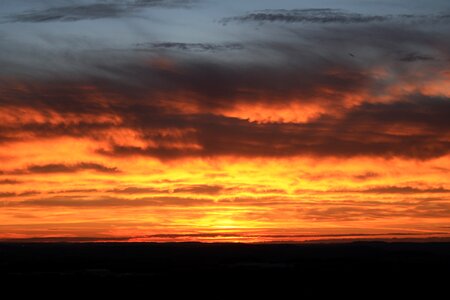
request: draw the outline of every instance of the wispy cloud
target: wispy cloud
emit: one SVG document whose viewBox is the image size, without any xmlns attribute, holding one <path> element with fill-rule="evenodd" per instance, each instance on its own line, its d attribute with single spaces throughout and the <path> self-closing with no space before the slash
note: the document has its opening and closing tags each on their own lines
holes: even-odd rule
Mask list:
<svg viewBox="0 0 450 300">
<path fill-rule="evenodd" d="M 176 8 L 187 8 L 197 1 L 181 0 L 136 0 L 133 1 L 96 2 L 91 4 L 77 5 L 71 5 L 56 7 L 52 7 L 47 9 L 26 11 L 21 13 L 13 14 L 6 17 L 6 21 L 13 22 L 39 23 L 44 22 L 71 22 L 85 20 L 91 20 L 109 18 L 119 18 L 133 15 L 135 13 L 139 12 L 140 9 L 151 7 Z"/>
<path fill-rule="evenodd" d="M 80 171 L 93 171 L 103 173 L 117 173 L 120 171 L 114 167 L 108 167 L 101 164 L 93 163 L 89 163 L 83 162 L 76 164 L 65 164 L 55 163 L 40 165 L 31 165 L 23 169 L 16 170 L 12 171 L 5 171 L 5 173 L 20 174 L 39 174 L 62 173 L 72 173 Z"/>
<path fill-rule="evenodd" d="M 270 23 L 274 22 L 293 23 L 307 23 L 330 24 L 352 24 L 375 23 L 394 21 L 420 21 L 435 22 L 450 21 L 450 15 L 445 14 L 433 15 L 413 15 L 409 14 L 395 15 L 377 15 L 365 14 L 343 11 L 345 10 L 326 8 L 322 9 L 297 9 L 287 10 L 283 9 L 275 10 L 265 10 L 252 12 L 241 16 L 222 18 L 221 23 L 225 25 L 231 22 L 247 22 Z"/>
<path fill-rule="evenodd" d="M 407 62 L 426 61 L 432 61 L 436 59 L 432 56 L 418 53 L 413 52 L 401 56 L 399 59 L 400 61 Z"/>
<path fill-rule="evenodd" d="M 220 43 L 222 44 L 214 43 L 191 43 L 169 42 L 161 42 L 159 43 L 140 43 L 135 46 L 137 51 L 165 50 L 175 50 L 195 52 L 211 52 L 231 50 L 241 50 L 245 47 L 240 43 Z"/>
</svg>

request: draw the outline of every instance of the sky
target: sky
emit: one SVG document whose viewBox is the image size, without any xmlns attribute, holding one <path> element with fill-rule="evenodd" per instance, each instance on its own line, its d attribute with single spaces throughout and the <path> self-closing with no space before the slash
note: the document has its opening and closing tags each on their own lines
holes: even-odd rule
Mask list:
<svg viewBox="0 0 450 300">
<path fill-rule="evenodd" d="M 369 0 L 278 0 L 226 0 L 1 0 L 0 13 L 0 240 L 141 241 L 261 242 L 330 239 L 426 238 L 450 237 L 450 4 L 448 0 L 373 1 Z"/>
</svg>

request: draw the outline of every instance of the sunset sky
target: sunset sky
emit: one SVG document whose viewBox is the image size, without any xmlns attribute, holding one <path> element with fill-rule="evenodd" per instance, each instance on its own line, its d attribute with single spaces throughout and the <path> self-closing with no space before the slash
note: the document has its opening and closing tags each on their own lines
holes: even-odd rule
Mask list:
<svg viewBox="0 0 450 300">
<path fill-rule="evenodd" d="M 418 238 L 450 236 L 450 2 L 446 0 L 276 0 L 191 0 L 0 0 L 0 239 L 58 239 L 72 241 L 223 241 L 254 242 L 357 238 Z"/>
</svg>

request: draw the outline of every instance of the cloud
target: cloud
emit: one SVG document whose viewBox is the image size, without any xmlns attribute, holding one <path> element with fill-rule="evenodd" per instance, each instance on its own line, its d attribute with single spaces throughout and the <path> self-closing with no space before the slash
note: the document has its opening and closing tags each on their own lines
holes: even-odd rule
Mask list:
<svg viewBox="0 0 450 300">
<path fill-rule="evenodd" d="M 56 243 L 61 243 L 72 242 L 70 243 L 79 242 L 83 243 L 96 242 L 123 242 L 128 241 L 132 238 L 128 237 L 111 237 L 106 237 L 41 237 L 19 238 L 0 238 L 0 242 L 26 243 L 49 243 L 47 242 Z"/>
<path fill-rule="evenodd" d="M 110 197 L 106 197 L 94 199 L 85 199 L 84 197 L 68 196 L 58 196 L 56 197 L 52 197 L 40 199 L 35 199 L 5 203 L 5 205 L 12 207 L 24 206 L 37 207 L 62 207 L 85 208 L 108 207 L 130 207 L 165 206 L 198 206 L 211 204 L 213 202 L 208 199 L 184 197 L 161 196 L 137 198 L 132 200 L 123 198 Z"/>
<path fill-rule="evenodd" d="M 34 23 L 59 21 L 63 22 L 67 22 L 83 20 L 89 20 L 105 18 L 114 18 L 121 17 L 127 14 L 128 10 L 124 9 L 125 7 L 112 3 L 95 3 L 97 4 L 84 5 L 68 6 L 51 8 L 43 10 L 39 10 L 26 12 L 9 16 L 6 20 L 13 22 L 30 22 Z"/>
<path fill-rule="evenodd" d="M 431 56 L 417 53 L 412 52 L 414 53 L 410 53 L 406 54 L 399 58 L 400 61 L 407 62 L 426 61 L 430 61 L 435 60 L 435 58 Z"/>
<path fill-rule="evenodd" d="M 202 194 L 206 194 L 213 195 L 217 194 L 222 191 L 224 187 L 217 185 L 190 185 L 192 186 L 187 186 L 174 189 L 175 194 L 176 193 L 183 193 Z"/>
<path fill-rule="evenodd" d="M 132 6 L 133 5 L 143 7 L 158 7 L 177 8 L 188 8 L 195 4 L 199 2 L 199 0 L 133 0 L 135 1 L 130 1 Z"/>
<path fill-rule="evenodd" d="M 262 238 L 288 239 L 299 238 L 323 238 L 346 237 L 350 238 L 361 237 L 376 237 L 399 236 L 415 236 L 435 234 L 446 234 L 446 232 L 421 233 L 419 232 L 397 232 L 375 233 L 365 233 L 331 234 L 284 234 L 258 235 L 237 233 L 221 232 L 217 232 L 213 233 L 198 233 L 176 234 L 158 234 L 143 236 L 149 238 L 166 238 L 171 239 L 194 238 L 208 238 L 229 237 Z"/>
<path fill-rule="evenodd" d="M 19 137 L 21 132 L 26 132 L 25 136 L 48 137 L 73 136 L 109 141 L 109 146 L 100 146 L 97 153 L 118 157 L 134 155 L 150 156 L 162 159 L 173 159 L 187 157 L 238 156 L 247 157 L 287 157 L 291 156 L 342 157 L 364 156 L 399 157 L 424 160 L 444 156 L 450 152 L 449 132 L 442 128 L 449 128 L 450 101 L 445 97 L 435 97 L 418 94 L 405 95 L 390 103 L 363 103 L 341 110 L 334 114 L 330 112 L 304 123 L 290 122 L 279 122 L 261 123 L 242 118 L 225 116 L 214 111 L 228 107 L 237 96 L 230 94 L 231 87 L 240 85 L 238 81 L 225 77 L 220 81 L 230 89 L 222 93 L 223 87 L 197 87 L 188 81 L 196 81 L 195 76 L 203 77 L 192 71 L 184 83 L 180 80 L 176 85 L 183 91 L 183 86 L 201 95 L 197 103 L 206 113 L 175 111 L 157 105 L 156 97 L 150 103 L 138 102 L 147 89 L 104 85 L 97 86 L 99 94 L 110 95 L 120 90 L 116 97 L 121 101 L 108 102 L 106 111 L 116 116 L 121 121 L 102 124 L 75 123 L 56 125 L 51 123 L 18 125 L 13 129 L 7 125 L 0 126 L 0 131 Z M 105 107 L 100 107 L 86 95 L 80 94 L 76 83 L 73 88 L 67 88 L 52 95 L 53 87 L 46 89 L 45 105 L 63 115 L 78 113 L 88 110 L 99 116 L 105 114 Z M 114 168 L 87 163 L 75 165 L 30 166 L 29 172 L 73 172 L 85 169 L 101 172 L 115 172 Z M 340 73 L 334 80 L 330 78 L 328 85 L 332 100 L 336 96 L 359 90 L 358 84 L 362 79 L 344 79 Z M 121 129 L 134 132 L 140 145 L 124 143 L 114 139 L 113 131 Z M 302 95 L 315 94 L 314 89 L 327 86 L 327 80 L 318 79 L 312 79 Z M 14 105 L 39 106 L 39 101 L 27 102 L 27 94 L 22 97 L 18 93 L 13 99 L 20 99 Z M 202 81 L 206 84 L 218 75 L 206 72 Z M 249 103 L 270 103 L 271 99 L 254 98 Z M 70 95 L 64 102 L 52 100 L 66 93 Z M 170 105 L 170 101 L 164 101 L 159 105 Z M 152 94 L 152 87 L 146 97 Z M 340 103 L 338 99 L 331 106 Z M 237 77 L 243 78 L 241 74 L 236 73 Z M 313 98 L 307 102 L 315 103 Z"/>
<path fill-rule="evenodd" d="M 119 188 L 110 190 L 110 192 L 116 193 L 119 194 L 127 194 L 131 195 L 136 194 L 151 194 L 164 193 L 164 191 L 156 188 L 142 187 L 129 187 L 125 188 Z"/>
<path fill-rule="evenodd" d="M 268 240 L 273 239 L 277 240 L 292 241 L 296 239 L 313 239 L 313 241 L 344 241 L 364 239 L 365 240 L 389 240 L 396 236 L 397 242 L 399 237 L 408 237 L 415 238 L 423 236 L 424 238 L 433 235 L 446 235 L 447 232 L 434 231 L 425 233 L 419 232 L 396 232 L 374 233 L 360 233 L 338 234 L 255 234 L 239 232 L 234 233 L 224 232 L 215 232 L 213 233 L 207 232 L 172 234 L 137 235 L 132 237 L 114 236 L 89 236 L 67 237 L 62 236 L 46 237 L 2 238 L 0 241 L 5 242 L 24 243 L 47 242 L 123 242 L 127 241 L 163 239 L 169 240 L 198 239 L 230 238 L 249 239 Z"/>
<path fill-rule="evenodd" d="M 116 173 L 120 171 L 114 167 L 108 167 L 100 164 L 94 163 L 80 163 L 71 165 L 52 163 L 53 164 L 37 165 L 29 165 L 26 169 L 13 171 L 13 173 L 18 174 L 38 174 L 61 173 L 71 173 L 81 171 L 87 171 L 85 170 L 93 171 L 101 173 Z"/>
<path fill-rule="evenodd" d="M 5 18 L 7 22 L 41 23 L 44 22 L 71 22 L 85 20 L 91 20 L 109 18 L 119 18 L 131 16 L 139 11 L 139 9 L 150 7 L 178 8 L 183 7 L 189 7 L 196 1 L 182 0 L 134 0 L 136 1 L 131 1 L 97 2 L 89 4 L 79 5 L 71 5 L 56 7 L 40 10 L 33 10 L 11 15 Z"/>
<path fill-rule="evenodd" d="M 144 51 L 167 50 L 174 50 L 194 52 L 211 52 L 233 50 L 241 50 L 245 47 L 240 43 L 191 43 L 169 42 L 162 42 L 158 43 L 140 43 L 135 46 L 137 46 L 136 51 Z"/>
<path fill-rule="evenodd" d="M 450 190 L 441 187 L 439 188 L 430 188 L 424 189 L 408 186 L 384 186 L 380 187 L 374 187 L 361 191 L 364 193 L 387 194 L 408 194 L 429 193 L 450 193 Z"/>
<path fill-rule="evenodd" d="M 287 10 L 282 9 L 278 10 L 264 10 L 251 13 L 241 16 L 225 18 L 220 21 L 224 24 L 234 21 L 243 22 L 253 21 L 260 22 L 275 22 L 298 23 L 357 23 L 378 22 L 382 22 L 390 20 L 391 16 L 366 15 L 355 13 L 350 13 L 335 9 L 299 9 Z"/>
<path fill-rule="evenodd" d="M 222 233 L 202 233 L 182 234 L 157 234 L 145 236 L 143 237 L 148 238 L 160 238 L 168 239 L 189 238 L 208 238 L 229 237 L 237 237 L 238 235 L 232 233 L 224 232 Z"/>
<path fill-rule="evenodd" d="M 231 22 L 247 22 L 270 23 L 275 22 L 294 23 L 345 24 L 382 23 L 380 22 L 397 21 L 418 21 L 416 20 L 426 21 L 441 22 L 450 20 L 450 16 L 445 14 L 437 15 L 389 15 L 374 15 L 349 12 L 338 9 L 322 8 L 320 9 L 296 9 L 288 10 L 284 9 L 272 10 L 263 10 L 249 13 L 245 15 L 225 18 L 221 19 L 221 23 L 225 25 Z"/>
<path fill-rule="evenodd" d="M 302 219 L 317 220 L 325 221 L 326 220 L 337 222 L 348 221 L 359 221 L 363 220 L 366 221 L 372 219 L 380 219 L 402 217 L 414 217 L 421 214 L 414 210 L 415 206 L 413 205 L 407 207 L 397 206 L 397 204 L 386 207 L 378 203 L 377 205 L 364 206 L 362 205 L 347 205 L 337 204 L 332 206 L 310 207 L 307 209 L 297 209 L 298 217 Z M 441 216 L 442 214 L 433 209 L 427 211 L 431 216 L 436 217 Z"/>
<path fill-rule="evenodd" d="M 446 140 L 447 132 L 440 129 L 450 127 L 447 116 L 450 112 L 450 102 L 446 99 L 417 96 L 415 100 L 385 104 L 364 104 L 351 109 L 342 117 L 329 116 L 304 124 L 280 123 L 263 124 L 241 119 L 210 115 L 167 116 L 167 120 L 160 114 L 158 123 L 152 118 L 137 119 L 135 125 L 144 132 L 155 126 L 169 126 L 166 128 L 180 128 L 187 127 L 195 129 L 185 137 L 179 136 L 179 140 L 190 139 L 199 147 L 188 148 L 170 147 L 171 139 L 166 142 L 153 140 L 153 146 L 143 147 L 114 145 L 110 150 L 104 148 L 100 153 L 119 156 L 136 155 L 152 156 L 167 159 L 180 157 L 228 155 L 250 157 L 264 156 L 283 157 L 300 155 L 345 157 L 358 156 L 374 156 L 391 157 L 398 156 L 406 158 L 427 159 L 438 157 L 448 154 L 450 150 L 450 143 Z M 390 132 L 391 128 L 412 128 L 416 128 L 417 133 L 406 134 Z"/>
<path fill-rule="evenodd" d="M 1 179 L 0 181 L 0 185 L 13 185 L 22 183 L 23 182 L 18 180 L 12 179 Z M 1 171 L 0 174 L 2 174 Z"/>
<path fill-rule="evenodd" d="M 352 178 L 359 181 L 363 181 L 372 179 L 381 177 L 381 174 L 373 172 L 368 171 L 368 172 L 363 173 L 352 176 Z"/>
<path fill-rule="evenodd" d="M 7 198 L 32 196 L 40 194 L 40 192 L 34 191 L 26 191 L 24 192 L 19 192 L 21 193 L 13 192 L 0 192 L 0 198 Z"/>
<path fill-rule="evenodd" d="M 65 190 L 58 190 L 47 192 L 50 194 L 69 194 L 74 193 L 87 194 L 97 192 L 99 191 L 96 189 L 67 189 Z"/>
<path fill-rule="evenodd" d="M 177 187 L 169 190 L 165 189 L 161 189 L 149 187 L 129 187 L 121 189 L 114 189 L 110 191 L 120 194 L 154 194 L 181 193 L 198 194 L 215 195 L 224 189 L 222 186 L 214 185 L 186 185 L 181 187 Z"/>
</svg>

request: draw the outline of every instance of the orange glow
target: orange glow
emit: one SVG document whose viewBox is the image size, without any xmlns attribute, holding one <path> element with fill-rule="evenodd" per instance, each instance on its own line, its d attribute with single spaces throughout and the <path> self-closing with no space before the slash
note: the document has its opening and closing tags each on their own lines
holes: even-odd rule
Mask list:
<svg viewBox="0 0 450 300">
<path fill-rule="evenodd" d="M 267 123 L 286 123 L 290 122 L 297 123 L 305 123 L 319 117 L 322 114 L 326 112 L 326 109 L 320 107 L 315 104 L 301 104 L 293 102 L 291 104 L 278 107 L 274 107 L 269 105 L 253 104 L 247 104 L 239 105 L 235 108 L 230 110 L 225 110 L 221 113 L 226 116 L 239 118 L 242 119 L 247 119 L 252 122 Z"/>
<path fill-rule="evenodd" d="M 0 239 L 65 237 L 70 238 L 93 237 L 99 240 L 114 238 L 136 241 L 215 241 L 248 242 L 383 238 L 405 237 L 409 238 L 450 236 L 450 157 L 445 147 L 450 141 L 448 130 L 425 122 L 421 119 L 431 113 L 413 106 L 411 111 L 395 107 L 396 101 L 404 105 L 409 94 L 434 97 L 448 97 L 448 74 L 425 82 L 421 86 L 412 79 L 387 87 L 384 92 L 372 96 L 369 88 L 362 88 L 348 92 L 337 92 L 329 88 L 315 88 L 320 96 L 274 98 L 266 99 L 256 91 L 252 97 L 235 99 L 221 106 L 205 105 L 196 92 L 185 90 L 127 99 L 124 95 L 105 92 L 99 86 L 78 84 L 54 87 L 31 87 L 12 82 L 4 91 L 15 90 L 30 96 L 52 88 L 64 95 L 74 90 L 80 106 L 94 102 L 102 111 L 83 109 L 50 109 L 40 107 L 5 105 L 0 108 L 2 128 L 0 144 Z M 164 58 L 158 58 L 150 61 L 152 67 L 165 72 L 178 72 L 174 61 Z M 379 68 L 370 74 L 380 80 L 387 80 L 389 70 Z M 386 117 L 386 107 L 395 111 L 396 115 Z M 350 76 L 334 70 L 329 76 Z M 297 153 L 294 148 L 307 149 Z M 135 106 L 127 106 L 133 99 Z M 336 142 L 323 143 L 330 139 Z"/>
<path fill-rule="evenodd" d="M 331 239 L 350 237 L 374 237 L 388 238 L 396 234 L 414 237 L 425 235 L 447 235 L 450 218 L 447 212 L 450 204 L 450 187 L 447 180 L 450 167 L 450 156 L 424 162 L 398 159 L 357 158 L 344 160 L 336 159 L 291 158 L 285 159 L 251 159 L 232 157 L 222 157 L 211 159 L 184 159 L 173 161 L 161 161 L 140 157 L 121 159 L 106 158 L 93 152 L 95 142 L 86 140 L 55 139 L 13 144 L 7 148 L 3 147 L 0 156 L 7 157 L 0 193 L 2 202 L 0 233 L 2 238 L 59 237 L 95 236 L 99 238 L 127 236 L 139 241 L 157 240 L 246 241 Z M 32 165 L 59 164 L 74 166 L 83 161 L 100 164 L 121 171 L 111 172 L 80 167 L 72 172 L 34 173 L 21 171 Z"/>
</svg>

